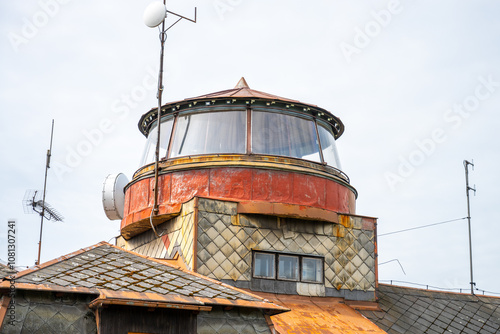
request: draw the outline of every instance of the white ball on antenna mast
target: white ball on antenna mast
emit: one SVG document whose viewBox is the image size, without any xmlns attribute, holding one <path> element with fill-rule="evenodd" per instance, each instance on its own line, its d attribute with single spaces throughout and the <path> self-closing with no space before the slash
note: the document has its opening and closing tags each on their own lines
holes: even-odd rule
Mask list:
<svg viewBox="0 0 500 334">
<path fill-rule="evenodd" d="M 148 5 L 148 6 L 145 10 L 143 16 L 144 23 L 149 27 L 153 28 L 161 24 L 165 18 L 166 16 L 166 8 L 162 1 L 156 1 Z"/>
</svg>

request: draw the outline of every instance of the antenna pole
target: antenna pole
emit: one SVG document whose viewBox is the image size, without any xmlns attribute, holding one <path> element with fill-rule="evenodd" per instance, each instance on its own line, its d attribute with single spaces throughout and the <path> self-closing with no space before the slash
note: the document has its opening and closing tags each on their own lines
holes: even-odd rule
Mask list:
<svg viewBox="0 0 500 334">
<path fill-rule="evenodd" d="M 196 23 L 197 17 L 197 11 L 195 6 L 194 20 L 189 18 L 167 10 L 166 7 L 166 0 L 163 0 L 163 7 L 159 8 L 155 5 L 154 9 L 155 13 L 154 17 L 145 16 L 145 22 L 148 27 L 157 27 L 161 21 L 160 36 L 161 47 L 160 56 L 160 65 L 158 79 L 158 88 L 157 97 L 158 101 L 157 120 L 157 139 L 155 153 L 154 178 L 154 202 L 150 217 L 150 223 L 153 230 L 154 231 L 152 220 L 153 215 L 158 215 L 159 211 L 158 195 L 159 197 L 158 185 L 159 181 L 158 177 L 159 171 L 159 164 L 160 156 L 159 158 L 161 139 L 160 141 L 161 129 L 161 116 L 163 84 L 164 47 L 167 36 L 167 31 L 180 21 L 183 19 Z M 174 23 L 167 27 L 166 24 L 167 14 L 171 14 L 179 18 Z M 153 7 L 148 6 L 145 13 L 152 14 L 147 11 Z M 156 19 L 161 19 L 159 18 L 163 17 L 164 18 L 160 21 Z M 158 14 L 162 15 L 159 17 L 155 16 Z M 158 10 L 163 11 L 158 13 Z"/>
<path fill-rule="evenodd" d="M 473 169 L 474 165 L 474 164 L 466 160 L 464 160 L 466 183 L 467 207 L 468 230 L 469 234 L 469 244 L 470 266 L 470 276 L 471 294 L 474 295 L 474 289 L 475 283 L 473 279 L 473 266 L 472 249 L 471 226 L 470 202 L 469 193 L 470 190 L 474 191 L 475 194 L 476 190 L 476 189 L 469 186 L 469 177 L 468 172 L 469 172 L 468 168 L 470 164 L 471 165 Z"/>
<path fill-rule="evenodd" d="M 52 120 L 51 136 L 49 149 L 47 152 L 45 171 L 44 185 L 42 203 L 42 210 L 40 214 L 41 218 L 40 235 L 38 246 L 39 244 L 38 251 L 38 256 L 37 260 L 36 265 L 40 265 L 41 248 L 42 244 L 42 239 L 43 223 L 45 211 L 45 202 L 46 192 L 47 178 L 48 170 L 50 167 L 50 161 L 52 145 L 53 137 L 54 124 L 54 120 Z"/>
<path fill-rule="evenodd" d="M 158 196 L 158 188 L 159 158 L 160 142 L 161 126 L 161 110 L 162 104 L 163 82 L 163 74 L 164 52 L 164 47 L 166 39 L 165 20 L 164 18 L 161 26 L 160 37 L 161 46 L 160 57 L 160 64 L 158 80 L 158 88 L 157 97 L 158 101 L 157 122 L 157 140 L 155 152 L 155 168 L 154 191 L 154 197 L 153 214 L 157 215 L 159 211 Z M 163 0 L 164 5 L 166 5 L 166 0 Z"/>
</svg>

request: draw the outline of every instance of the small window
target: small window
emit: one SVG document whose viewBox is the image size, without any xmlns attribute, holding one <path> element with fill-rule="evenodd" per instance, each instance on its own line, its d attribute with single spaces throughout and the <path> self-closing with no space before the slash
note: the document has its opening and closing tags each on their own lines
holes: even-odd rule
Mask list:
<svg viewBox="0 0 500 334">
<path fill-rule="evenodd" d="M 321 283 L 323 280 L 323 263 L 322 259 L 318 258 L 302 257 L 302 281 Z"/>
<path fill-rule="evenodd" d="M 261 278 L 268 278 L 275 279 L 275 255 L 268 253 L 260 253 L 256 252 L 254 255 L 254 276 Z"/>
<path fill-rule="evenodd" d="M 276 279 L 280 280 L 297 281 L 312 283 L 323 283 L 324 269 L 323 258 L 313 255 L 288 254 L 284 254 L 277 252 L 267 252 L 255 251 L 253 254 L 253 277 L 258 278 Z"/>
<path fill-rule="evenodd" d="M 278 274 L 278 279 L 292 280 L 296 281 L 299 277 L 299 264 L 298 257 L 296 256 L 283 255 L 279 255 Z"/>
</svg>

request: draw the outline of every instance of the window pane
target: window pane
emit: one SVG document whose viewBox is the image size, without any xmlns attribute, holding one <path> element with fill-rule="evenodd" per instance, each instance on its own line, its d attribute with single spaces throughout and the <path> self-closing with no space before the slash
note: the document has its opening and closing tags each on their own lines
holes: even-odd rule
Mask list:
<svg viewBox="0 0 500 334">
<path fill-rule="evenodd" d="M 155 126 L 150 129 L 146 144 L 144 151 L 142 162 L 141 166 L 151 163 L 155 161 L 155 153 L 157 141 L 157 126 Z M 161 122 L 160 135 L 160 146 L 159 157 L 160 159 L 165 157 L 168 146 L 168 142 L 170 138 L 172 128 L 173 120 L 172 118 Z"/>
<path fill-rule="evenodd" d="M 341 169 L 340 161 L 338 155 L 335 141 L 333 133 L 324 125 L 318 122 L 318 131 L 320 139 L 324 159 L 327 164 L 336 168 Z"/>
<path fill-rule="evenodd" d="M 298 257 L 294 256 L 279 255 L 279 257 L 278 278 L 281 279 L 298 280 L 299 269 L 298 268 Z"/>
<path fill-rule="evenodd" d="M 323 263 L 322 259 L 316 258 L 308 258 L 304 257 L 302 260 L 302 281 L 319 282 L 323 282 Z"/>
<path fill-rule="evenodd" d="M 252 116 L 252 152 L 260 154 L 278 155 L 310 160 L 317 162 L 321 162 L 319 153 L 319 149 L 314 122 L 310 120 L 283 114 L 269 112 L 253 111 Z"/>
<path fill-rule="evenodd" d="M 274 268 L 275 266 L 275 258 L 274 254 L 260 253 L 254 253 L 254 276 L 259 277 L 271 278 L 275 278 Z"/>
<path fill-rule="evenodd" d="M 217 112 L 182 115 L 178 116 L 170 158 L 189 155 L 232 153 L 245 153 L 246 143 L 246 111 L 229 111 L 227 112 Z"/>
</svg>

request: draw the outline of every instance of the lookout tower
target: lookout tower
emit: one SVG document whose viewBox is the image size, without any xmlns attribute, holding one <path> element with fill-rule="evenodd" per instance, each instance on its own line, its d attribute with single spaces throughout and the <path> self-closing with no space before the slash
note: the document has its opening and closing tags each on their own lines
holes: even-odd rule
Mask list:
<svg viewBox="0 0 500 334">
<path fill-rule="evenodd" d="M 341 297 L 354 300 L 375 300 L 376 268 L 375 218 L 356 216 L 355 205 L 357 194 L 348 177 L 342 170 L 336 148 L 336 141 L 344 132 L 344 125 L 338 117 L 320 107 L 254 90 L 242 78 L 234 88 L 166 104 L 161 107 L 160 158 L 158 166 L 158 213 L 153 212 L 155 177 L 155 152 L 157 140 L 157 108 L 147 111 L 139 121 L 139 129 L 147 138 L 141 165 L 129 183 L 124 186 L 124 204 L 115 218 L 121 218 L 121 234 L 116 245 L 147 256 L 166 259 L 177 259 L 179 264 L 189 269 L 240 288 L 273 293 Z"/>
</svg>

